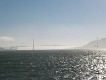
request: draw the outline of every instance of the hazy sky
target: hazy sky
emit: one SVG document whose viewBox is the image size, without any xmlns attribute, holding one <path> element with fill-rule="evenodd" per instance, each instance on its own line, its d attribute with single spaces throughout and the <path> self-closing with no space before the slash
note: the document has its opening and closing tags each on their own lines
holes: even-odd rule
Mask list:
<svg viewBox="0 0 106 80">
<path fill-rule="evenodd" d="M 29 45 L 31 44 L 31 40 L 34 39 L 35 39 L 36 43 L 36 45 L 50 45 L 54 44 L 59 45 L 63 45 L 80 46 L 85 44 L 89 42 L 90 41 L 95 40 L 97 36 L 98 37 L 102 38 L 106 37 L 106 0 L 0 0 L 0 38 L 7 37 L 14 38 L 15 42 L 14 43 L 18 41 L 21 45 L 25 45 L 26 43 Z"/>
</svg>

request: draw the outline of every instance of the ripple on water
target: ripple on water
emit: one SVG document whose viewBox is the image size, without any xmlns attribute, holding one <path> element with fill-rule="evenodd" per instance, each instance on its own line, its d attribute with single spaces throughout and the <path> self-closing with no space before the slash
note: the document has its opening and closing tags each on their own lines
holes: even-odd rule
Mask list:
<svg viewBox="0 0 106 80">
<path fill-rule="evenodd" d="M 106 80 L 106 52 L 99 51 L 81 50 L 59 50 L 55 51 L 32 51 L 8 52 L 0 52 L 0 79 L 3 80 L 20 80 L 18 79 L 27 80 Z"/>
</svg>

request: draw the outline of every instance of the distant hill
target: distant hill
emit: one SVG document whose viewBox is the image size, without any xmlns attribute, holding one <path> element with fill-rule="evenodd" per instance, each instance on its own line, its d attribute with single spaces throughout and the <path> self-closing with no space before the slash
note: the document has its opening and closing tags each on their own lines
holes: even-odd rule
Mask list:
<svg viewBox="0 0 106 80">
<path fill-rule="evenodd" d="M 101 38 L 103 39 L 98 40 L 98 44 L 97 41 L 97 40 L 89 42 L 89 43 L 81 47 L 81 48 L 90 49 L 96 49 L 98 45 L 99 50 L 100 49 L 106 49 L 106 38 Z"/>
</svg>

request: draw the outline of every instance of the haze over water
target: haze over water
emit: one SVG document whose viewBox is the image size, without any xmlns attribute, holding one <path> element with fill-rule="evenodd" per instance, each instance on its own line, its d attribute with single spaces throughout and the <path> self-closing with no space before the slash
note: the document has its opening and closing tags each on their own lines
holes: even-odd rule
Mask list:
<svg viewBox="0 0 106 80">
<path fill-rule="evenodd" d="M 5 46 L 32 46 L 32 42 L 33 38 L 35 41 L 35 45 L 66 45 L 79 47 L 84 45 L 91 41 L 96 39 L 97 37 L 101 38 L 105 38 L 106 36 L 106 1 L 104 0 L 84 0 L 78 1 L 80 0 L 75 1 L 71 0 L 51 0 L 53 1 L 47 0 L 0 0 L 0 47 Z M 46 48 L 50 48 L 50 46 L 46 46 Z M 67 46 L 64 47 L 67 48 Z"/>
<path fill-rule="evenodd" d="M 91 41 L 96 39 L 96 37 L 102 38 L 106 38 L 106 0 L 0 0 L 0 80 L 106 80 L 106 52 L 104 51 L 93 50 L 67 50 L 74 47 L 80 47 L 86 44 Z M 94 43 L 92 47 L 99 46 L 100 45 Z M 3 47 L 9 48 L 11 49 L 3 49 Z M 31 50 L 34 48 L 35 45 L 35 50 Z M 52 50 L 54 49 L 58 49 L 59 50 Z M 103 44 L 106 43 L 105 40 Z M 92 49 L 91 46 L 90 44 L 90 48 Z M 35 41 L 35 43 L 32 42 Z M 29 49 L 30 46 L 30 51 Z"/>
</svg>

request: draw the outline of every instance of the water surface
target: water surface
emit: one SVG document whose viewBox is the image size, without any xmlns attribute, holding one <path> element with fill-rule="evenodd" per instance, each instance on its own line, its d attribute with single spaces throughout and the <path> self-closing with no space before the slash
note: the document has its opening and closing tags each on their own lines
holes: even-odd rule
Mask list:
<svg viewBox="0 0 106 80">
<path fill-rule="evenodd" d="M 102 51 L 84 50 L 39 50 L 37 51 L 0 51 L 0 80 L 106 80 L 106 52 Z"/>
</svg>

